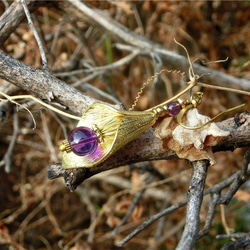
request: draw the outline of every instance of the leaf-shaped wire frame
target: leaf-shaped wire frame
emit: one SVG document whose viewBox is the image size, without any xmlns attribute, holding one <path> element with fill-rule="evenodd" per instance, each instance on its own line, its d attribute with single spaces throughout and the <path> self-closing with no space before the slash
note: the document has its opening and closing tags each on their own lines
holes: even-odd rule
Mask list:
<svg viewBox="0 0 250 250">
<path fill-rule="evenodd" d="M 72 152 L 66 153 L 68 152 L 63 152 L 62 165 L 65 168 L 69 168 L 92 167 L 106 160 L 108 157 L 149 128 L 154 124 L 157 118 L 156 114 L 152 112 L 146 111 L 141 112 L 137 111 L 123 111 L 115 109 L 113 107 L 103 104 L 99 103 L 95 103 L 88 108 L 84 113 L 81 120 L 76 127 L 86 127 L 90 128 L 97 127 L 101 134 L 97 149 L 92 154 L 83 156 L 79 156 Z"/>
</svg>

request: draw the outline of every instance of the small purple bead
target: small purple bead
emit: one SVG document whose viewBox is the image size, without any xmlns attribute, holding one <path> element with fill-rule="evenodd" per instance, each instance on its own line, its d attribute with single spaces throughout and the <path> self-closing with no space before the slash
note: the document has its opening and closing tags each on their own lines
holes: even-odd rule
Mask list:
<svg viewBox="0 0 250 250">
<path fill-rule="evenodd" d="M 73 152 L 78 155 L 80 156 L 89 155 L 96 151 L 96 150 L 98 146 L 99 140 L 97 136 L 94 131 L 86 127 L 77 127 L 71 131 L 68 137 L 68 140 Z"/>
<path fill-rule="evenodd" d="M 169 113 L 169 116 L 174 116 L 178 115 L 181 110 L 181 105 L 177 102 L 171 102 L 167 104 Z"/>
</svg>

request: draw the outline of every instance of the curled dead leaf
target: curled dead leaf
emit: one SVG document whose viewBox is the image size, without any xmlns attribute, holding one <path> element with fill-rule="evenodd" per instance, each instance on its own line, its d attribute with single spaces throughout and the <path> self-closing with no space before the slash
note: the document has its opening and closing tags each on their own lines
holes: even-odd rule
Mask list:
<svg viewBox="0 0 250 250">
<path fill-rule="evenodd" d="M 184 128 L 177 123 L 176 118 L 168 117 L 163 119 L 161 123 L 158 123 L 155 129 L 155 136 L 162 140 L 162 148 L 168 148 L 176 152 L 178 157 L 192 161 L 202 160 L 206 159 L 210 161 L 210 165 L 216 164 L 214 159 L 211 147 L 217 145 L 221 138 L 229 135 L 231 133 L 221 129 L 214 123 L 209 124 L 203 128 L 192 130 Z M 193 109 L 188 111 L 186 115 L 186 120 L 185 125 L 190 127 L 194 127 L 205 123 L 211 119 L 206 116 L 199 114 L 197 109 Z"/>
<path fill-rule="evenodd" d="M 137 204 L 134 208 L 133 212 L 131 213 L 130 218 L 131 218 L 133 222 L 138 223 L 142 217 L 144 210 L 144 209 L 143 205 L 139 204 Z M 124 200 L 126 201 L 121 201 L 116 205 L 115 209 L 116 213 L 120 213 L 119 214 L 123 213 L 127 213 L 128 210 L 132 203 L 132 201 L 130 200 Z"/>
<path fill-rule="evenodd" d="M 120 218 L 115 215 L 115 212 L 113 208 L 106 208 L 106 209 L 105 213 L 107 217 L 106 224 L 111 228 L 113 228 L 119 225 L 121 221 Z"/>
<path fill-rule="evenodd" d="M 8 245 L 11 244 L 11 237 L 8 227 L 2 222 L 0 222 L 0 244 L 4 244 Z"/>
</svg>

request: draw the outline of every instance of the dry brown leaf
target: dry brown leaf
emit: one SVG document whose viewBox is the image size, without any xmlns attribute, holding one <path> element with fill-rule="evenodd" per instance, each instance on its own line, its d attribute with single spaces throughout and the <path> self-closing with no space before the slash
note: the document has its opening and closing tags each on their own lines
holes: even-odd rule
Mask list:
<svg viewBox="0 0 250 250">
<path fill-rule="evenodd" d="M 113 228 L 119 225 L 121 221 L 120 218 L 119 218 L 115 216 L 107 216 L 106 224 L 111 228 Z"/>
<path fill-rule="evenodd" d="M 119 213 L 126 213 L 128 209 L 132 202 L 130 199 L 126 199 L 126 200 L 119 201 L 116 205 L 115 207 L 115 211 Z"/>
<path fill-rule="evenodd" d="M 144 210 L 144 209 L 143 205 L 139 204 L 137 204 L 134 209 L 130 217 L 135 223 L 139 223 L 140 220 L 143 214 Z M 130 200 L 123 200 L 125 201 L 121 201 L 116 205 L 115 210 L 118 213 L 125 213 L 127 212 L 129 208 L 132 203 L 132 201 Z"/>
<path fill-rule="evenodd" d="M 113 228 L 119 225 L 121 221 L 119 217 L 115 216 L 113 209 L 109 208 L 110 209 L 106 209 L 106 216 L 107 218 L 106 223 L 109 227 Z"/>
<path fill-rule="evenodd" d="M 92 249 L 89 244 L 85 241 L 83 240 L 79 240 L 75 245 L 68 249 L 73 250 L 90 250 Z"/>
<path fill-rule="evenodd" d="M 139 171 L 132 171 L 131 175 L 132 173 L 131 181 L 133 186 L 133 190 L 130 191 L 133 193 L 137 193 L 138 191 L 141 187 L 143 181 L 141 175 L 137 172 Z"/>
<path fill-rule="evenodd" d="M 203 128 L 192 130 L 184 128 L 178 124 L 175 118 L 168 118 L 170 117 L 164 119 L 161 123 L 156 126 L 155 131 L 155 136 L 162 140 L 162 144 L 163 148 L 169 147 L 168 148 L 175 151 L 178 157 L 192 161 L 202 160 L 206 159 L 210 161 L 210 165 L 215 164 L 215 160 L 212 152 L 211 147 L 216 145 L 220 141 L 221 137 L 228 136 L 230 133 L 221 129 L 214 123 L 209 124 Z M 211 119 L 206 116 L 202 115 L 198 113 L 197 109 L 192 109 L 187 112 L 185 125 L 193 127 L 204 124 Z"/>
<path fill-rule="evenodd" d="M 124 1 L 120 2 L 122 1 L 111 1 L 111 4 L 115 5 L 120 8 L 128 15 L 132 13 L 131 5 L 127 2 L 126 1 L 122 2 Z"/>
<path fill-rule="evenodd" d="M 136 223 L 138 224 L 140 221 L 142 217 L 144 210 L 144 206 L 139 204 L 136 206 L 135 207 L 131 215 L 131 219 Z"/>
<path fill-rule="evenodd" d="M 0 224 L 0 243 L 3 244 L 10 244 L 11 242 L 11 238 L 8 227 L 4 224 L 1 221 Z"/>
</svg>

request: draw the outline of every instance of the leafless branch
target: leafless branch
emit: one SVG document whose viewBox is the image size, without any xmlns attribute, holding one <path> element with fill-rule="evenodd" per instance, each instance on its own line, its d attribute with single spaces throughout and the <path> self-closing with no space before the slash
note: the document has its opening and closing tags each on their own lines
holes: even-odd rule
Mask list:
<svg viewBox="0 0 250 250">
<path fill-rule="evenodd" d="M 212 187 L 207 189 L 203 193 L 203 188 L 196 193 L 192 198 L 196 199 L 198 195 L 202 201 L 204 195 L 211 194 L 212 198 L 209 209 L 208 215 L 205 226 L 199 233 L 195 233 L 198 229 L 197 225 L 194 227 L 188 223 L 186 226 L 187 227 L 186 232 L 189 233 L 188 229 L 190 228 L 192 233 L 192 237 L 187 237 L 188 243 L 190 248 L 194 242 L 194 238 L 199 238 L 206 234 L 211 226 L 212 219 L 214 215 L 215 208 L 218 203 L 220 196 L 221 191 L 227 187 L 233 182 L 238 179 L 241 174 L 241 171 L 237 171 L 236 173 Z M 186 205 L 188 201 L 185 199 L 178 203 L 172 205 L 161 211 L 153 216 L 149 217 L 139 226 L 131 233 L 118 244 L 122 246 L 131 239 L 146 228 L 159 219 L 168 214 L 173 212 L 173 211 L 177 210 L 181 207 Z M 193 179 L 194 183 L 198 182 L 199 185 L 203 186 L 205 181 L 206 171 L 204 171 L 207 167 L 207 161 L 202 161 L 198 163 L 202 165 L 198 168 L 197 173 L 198 179 Z M 187 214 L 189 209 L 191 209 L 191 216 L 196 217 L 199 213 L 196 214 L 198 208 L 199 211 L 199 207 L 200 201 L 199 204 L 189 202 L 189 207 L 187 210 Z M 181 244 L 180 248 L 187 249 L 185 245 Z M 250 170 L 248 167 L 247 175 L 250 176 Z M 194 173 L 193 176 L 197 176 Z M 183 236 L 184 239 L 184 233 Z"/>
<path fill-rule="evenodd" d="M 27 91 L 33 95 L 38 97 L 46 101 L 53 101 L 58 103 L 65 107 L 75 114 L 81 115 L 83 111 L 88 106 L 95 102 L 96 100 L 88 96 L 81 93 L 64 82 L 58 79 L 52 75 L 46 72 L 36 69 L 21 62 L 13 58 L 0 50 L 0 78 L 4 79 L 23 89 Z"/>
<path fill-rule="evenodd" d="M 70 188 L 70 190 L 74 190 L 81 182 L 94 175 L 108 169 L 113 168 L 132 163 L 150 160 L 171 159 L 177 159 L 176 153 L 166 148 L 164 149 L 162 148 L 161 141 L 153 135 L 153 131 L 150 129 L 135 140 L 131 142 L 108 159 L 104 162 L 97 166 L 87 169 L 76 169 L 68 170 L 62 169 L 60 165 L 51 165 L 48 169 L 48 178 L 52 179 L 64 176 L 63 177 L 65 182 L 64 184 Z M 246 112 L 240 115 L 245 122 L 238 128 L 233 118 L 224 121 L 216 124 L 221 128 L 225 130 L 230 131 L 230 135 L 223 138 L 217 145 L 212 148 L 214 152 L 229 150 L 233 150 L 236 146 L 239 147 L 244 147 L 249 146 L 249 141 L 246 137 L 250 136 L 250 117 Z"/>
<path fill-rule="evenodd" d="M 219 197 L 220 199 L 220 194 L 216 192 L 212 193 L 211 194 L 211 200 L 210 202 L 208 211 L 206 220 L 205 225 L 203 229 L 199 231 L 197 238 L 198 239 L 202 237 L 208 233 L 210 228 L 211 228 L 212 223 L 214 216 L 216 207 L 218 203 Z"/>
<path fill-rule="evenodd" d="M 131 233 L 121 241 L 119 243 L 120 248 L 122 246 L 136 235 L 142 231 L 147 227 L 152 224 L 152 223 L 156 221 L 163 216 L 168 214 L 177 209 L 185 205 L 187 201 L 185 200 L 168 207 L 167 209 L 163 210 L 159 213 L 149 217 L 138 227 Z"/>
<path fill-rule="evenodd" d="M 114 229 L 112 233 L 115 234 L 116 234 L 119 229 L 126 221 L 129 217 L 140 200 L 143 194 L 146 190 L 146 188 L 142 188 L 137 194 L 134 198 L 133 201 L 129 207 L 127 212 L 126 214 L 121 221 L 118 226 Z M 146 182 L 146 184 L 148 184 L 153 180 L 154 176 L 152 175 L 150 175 Z"/>
<path fill-rule="evenodd" d="M 13 133 L 11 138 L 11 142 L 10 143 L 7 151 L 4 156 L 2 161 L 0 162 L 0 166 L 3 165 L 5 165 L 5 169 L 6 173 L 10 173 L 11 169 L 12 159 L 13 150 L 16 143 L 17 138 L 19 130 L 19 123 L 18 118 L 17 111 L 14 111 L 13 120 Z"/>
<path fill-rule="evenodd" d="M 245 155 L 244 161 L 240 174 L 234 181 L 231 185 L 228 191 L 225 196 L 220 199 L 219 203 L 227 205 L 231 200 L 233 196 L 237 191 L 242 184 L 245 183 L 248 178 L 248 176 L 247 172 L 248 166 L 250 159 L 250 150 L 249 148 Z"/>
<path fill-rule="evenodd" d="M 209 165 L 209 161 L 198 161 L 192 163 L 193 171 L 191 179 L 191 183 L 188 192 L 188 198 L 186 214 L 186 222 L 184 230 L 181 238 L 178 244 L 176 249 L 193 249 L 194 244 L 197 238 L 198 233 L 199 229 L 199 224 L 200 218 L 199 220 L 200 209 L 202 202 L 203 198 L 203 194 L 207 172 L 207 168 Z"/>
<path fill-rule="evenodd" d="M 115 40 L 122 41 L 125 43 L 141 49 L 149 56 L 153 54 L 155 58 L 156 57 L 160 57 L 164 64 L 170 69 L 177 69 L 183 72 L 187 72 L 189 66 L 186 58 L 171 51 L 166 50 L 159 45 L 151 41 L 132 32 L 110 17 L 104 14 L 98 9 L 91 7 L 84 3 L 79 0 L 69 0 L 66 2 L 60 2 L 58 3 L 64 10 L 69 16 L 76 15 L 79 19 L 89 23 L 89 24 L 97 26 L 104 30 Z M 207 75 L 203 79 L 205 83 L 227 87 L 244 89 L 245 90 L 250 90 L 250 82 L 242 78 L 239 79 L 215 70 L 210 69 L 194 64 L 194 70 L 196 74 L 201 75 Z M 75 11 L 77 8 L 78 12 Z"/>
<path fill-rule="evenodd" d="M 14 32 L 21 22 L 25 17 L 25 14 L 20 0 L 15 0 L 5 12 L 0 17 L 0 48 L 13 31 Z M 27 1 L 27 5 L 30 12 L 31 12 L 35 11 L 38 7 L 43 5 L 44 6 L 46 5 L 46 1 L 42 1 L 31 0 Z"/>
<path fill-rule="evenodd" d="M 39 49 L 42 61 L 43 69 L 45 71 L 49 71 L 48 64 L 47 66 L 47 61 L 44 49 L 40 38 L 37 31 L 36 30 L 32 20 L 31 17 L 29 10 L 26 3 L 26 0 L 21 0 L 22 5 L 26 16 L 28 21 L 29 26 L 33 33 L 37 42 Z"/>
<path fill-rule="evenodd" d="M 235 241 L 233 241 L 224 245 L 221 249 L 222 250 L 231 250 L 246 249 L 250 244 L 250 233 L 246 234 L 240 239 Z M 230 235 L 230 237 L 234 237 L 234 235 Z"/>
</svg>

